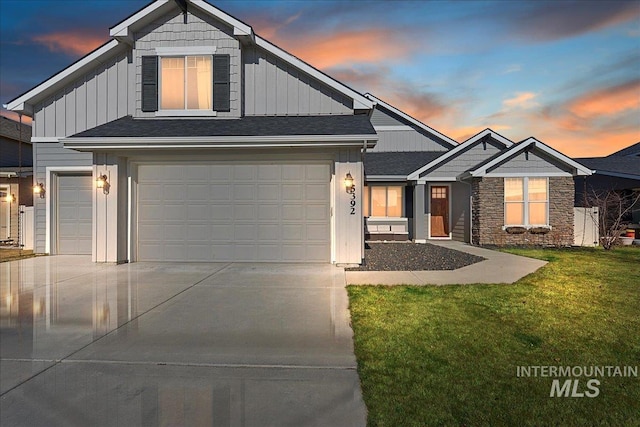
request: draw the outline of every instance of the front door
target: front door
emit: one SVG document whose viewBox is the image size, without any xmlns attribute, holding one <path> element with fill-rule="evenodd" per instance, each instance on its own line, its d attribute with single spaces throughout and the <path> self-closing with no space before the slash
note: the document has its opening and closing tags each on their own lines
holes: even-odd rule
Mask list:
<svg viewBox="0 0 640 427">
<path fill-rule="evenodd" d="M 449 186 L 432 186 L 430 192 L 430 208 L 431 212 L 430 229 L 430 237 L 449 237 Z"/>
</svg>

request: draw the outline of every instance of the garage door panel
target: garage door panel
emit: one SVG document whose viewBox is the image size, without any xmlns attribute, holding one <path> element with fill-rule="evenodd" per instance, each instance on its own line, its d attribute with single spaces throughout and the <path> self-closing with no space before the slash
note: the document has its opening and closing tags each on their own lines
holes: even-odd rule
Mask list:
<svg viewBox="0 0 640 427">
<path fill-rule="evenodd" d="M 281 181 L 281 170 L 280 166 L 276 165 L 258 165 L 258 179 L 261 181 Z"/>
<path fill-rule="evenodd" d="M 307 261 L 328 262 L 330 254 L 329 181 L 330 167 L 326 164 L 255 164 L 198 165 L 197 172 L 183 172 L 179 179 L 174 166 L 171 180 L 160 172 L 168 165 L 140 165 L 138 175 L 142 178 L 155 176 L 155 183 L 139 179 L 138 195 L 138 252 L 140 260 L 232 261 Z M 310 250 L 305 247 L 309 242 L 314 246 Z M 155 245 L 163 250 L 152 250 Z M 190 166 L 185 165 L 180 167 L 187 170 Z M 205 175 L 209 177 L 207 182 L 203 181 Z M 158 185 L 163 190 L 157 194 Z M 153 197 L 150 191 L 157 191 Z M 163 211 L 162 217 L 157 211 Z"/>
<path fill-rule="evenodd" d="M 57 192 L 55 201 L 56 207 L 56 250 L 58 254 L 91 254 L 92 244 L 92 199 L 93 183 L 91 175 L 58 175 L 57 180 Z"/>
</svg>

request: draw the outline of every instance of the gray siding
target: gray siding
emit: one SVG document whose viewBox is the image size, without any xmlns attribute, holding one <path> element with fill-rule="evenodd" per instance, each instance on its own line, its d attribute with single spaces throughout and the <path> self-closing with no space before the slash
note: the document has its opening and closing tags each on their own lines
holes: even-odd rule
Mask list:
<svg viewBox="0 0 640 427">
<path fill-rule="evenodd" d="M 34 182 L 42 183 L 46 183 L 46 168 L 56 166 L 91 166 L 93 157 L 91 153 L 82 153 L 68 149 L 64 149 L 60 143 L 35 143 L 33 145 L 36 162 L 34 173 Z M 34 203 L 35 225 L 35 249 L 36 253 L 45 253 L 46 216 L 45 199 L 34 197 Z M 51 191 L 47 187 L 45 191 Z"/>
<path fill-rule="evenodd" d="M 470 242 L 470 230 L 469 226 L 470 222 L 470 200 L 471 190 L 470 185 L 460 182 L 452 183 L 451 220 L 451 225 L 452 239 L 457 241 Z"/>
<path fill-rule="evenodd" d="M 376 130 L 379 140 L 375 147 L 369 151 L 376 152 L 400 152 L 423 151 L 448 151 L 445 147 L 439 143 L 429 138 L 414 130 L 390 131 L 386 131 Z"/>
<path fill-rule="evenodd" d="M 135 100 L 134 95 L 129 89 L 135 81 L 134 69 L 128 60 L 128 53 L 125 49 L 116 54 L 109 60 L 81 78 L 70 84 L 54 95 L 35 105 L 34 112 L 33 137 L 62 137 L 69 136 L 133 113 Z"/>
<path fill-rule="evenodd" d="M 352 100 L 344 95 L 328 87 L 294 67 L 277 58 L 260 48 L 244 48 L 243 55 L 245 94 L 244 105 L 245 115 L 312 115 L 335 114 L 352 114 Z"/>
<path fill-rule="evenodd" d="M 542 153 L 537 153 L 534 151 L 527 154 L 522 152 L 500 164 L 496 167 L 488 171 L 490 173 L 521 173 L 525 175 L 528 173 L 559 173 L 563 172 L 570 173 L 572 172 L 569 167 L 549 158 Z"/>
<path fill-rule="evenodd" d="M 20 144 L 17 140 L 14 140 L 0 136 L 0 167 L 16 167 L 20 166 L 24 167 L 28 167 L 33 164 L 32 147 L 30 143 L 24 143 Z"/>
<path fill-rule="evenodd" d="M 371 118 L 371 122 L 373 126 L 403 126 L 408 124 L 403 121 L 400 120 L 392 116 L 386 112 L 381 110 L 378 107 L 373 110 Z"/>
<path fill-rule="evenodd" d="M 230 112 L 218 112 L 218 117 L 239 117 L 241 113 L 241 54 L 239 41 L 233 37 L 233 29 L 198 11 L 193 8 L 189 9 L 188 23 L 184 24 L 183 16 L 177 6 L 174 10 L 135 33 L 135 75 L 136 79 L 135 94 L 136 105 L 135 115 L 139 117 L 152 117 L 156 115 L 152 112 L 146 113 L 141 111 L 141 57 L 145 55 L 155 55 L 155 47 L 216 46 L 216 54 L 230 54 L 230 71 L 231 75 L 230 86 L 230 102 L 231 107 Z"/>
<path fill-rule="evenodd" d="M 485 147 L 482 143 L 478 142 L 470 148 L 449 159 L 442 165 L 433 169 L 426 174 L 423 173 L 421 176 L 434 177 L 455 177 L 464 172 L 471 169 L 483 161 L 494 155 L 500 151 L 500 146 L 496 143 L 487 143 Z"/>
</svg>

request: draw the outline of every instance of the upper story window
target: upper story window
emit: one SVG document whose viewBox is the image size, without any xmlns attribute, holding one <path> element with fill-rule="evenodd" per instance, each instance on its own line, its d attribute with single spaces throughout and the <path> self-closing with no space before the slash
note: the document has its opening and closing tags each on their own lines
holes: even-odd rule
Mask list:
<svg viewBox="0 0 640 427">
<path fill-rule="evenodd" d="M 544 226 L 548 225 L 548 208 L 549 204 L 548 189 L 548 178 L 541 178 L 524 177 L 520 178 L 505 178 L 504 183 L 505 217 L 505 226 Z"/>
<path fill-rule="evenodd" d="M 162 57 L 160 61 L 160 110 L 212 110 L 213 80 L 211 56 L 187 56 L 183 57 Z"/>
<path fill-rule="evenodd" d="M 214 115 L 218 112 L 230 112 L 230 55 L 222 55 L 214 54 L 216 48 L 210 47 L 199 48 L 191 47 L 180 48 L 156 48 L 157 56 L 142 56 L 142 75 L 141 80 L 142 90 L 141 109 L 145 112 L 154 112 L 158 115 L 170 116 L 175 115 L 193 116 L 202 115 Z"/>
<path fill-rule="evenodd" d="M 403 186 L 364 186 L 363 211 L 365 217 L 373 216 L 374 217 L 402 217 L 403 193 Z"/>
</svg>

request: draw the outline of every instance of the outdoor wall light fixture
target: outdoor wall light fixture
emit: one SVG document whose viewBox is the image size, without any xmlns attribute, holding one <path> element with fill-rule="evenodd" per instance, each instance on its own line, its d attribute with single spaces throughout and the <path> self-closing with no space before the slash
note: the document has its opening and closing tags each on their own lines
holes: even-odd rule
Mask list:
<svg viewBox="0 0 640 427">
<path fill-rule="evenodd" d="M 108 181 L 107 176 L 103 174 L 99 176 L 96 180 L 96 187 L 102 189 L 104 194 L 109 194 L 109 191 L 110 185 Z"/>
<path fill-rule="evenodd" d="M 41 183 L 39 183 L 33 186 L 33 190 L 34 194 L 38 194 L 40 198 L 45 198 L 45 189 L 43 184 Z"/>
<path fill-rule="evenodd" d="M 5 197 L 6 202 L 8 203 L 12 203 L 16 201 L 16 199 L 15 194 L 11 194 L 7 193 L 7 195 Z"/>
<path fill-rule="evenodd" d="M 348 172 L 345 178 L 344 183 L 346 190 L 347 193 L 349 193 L 353 192 L 354 188 L 354 180 L 350 172 Z"/>
</svg>

